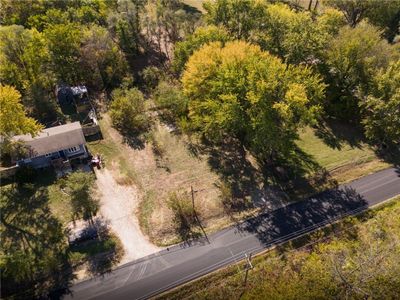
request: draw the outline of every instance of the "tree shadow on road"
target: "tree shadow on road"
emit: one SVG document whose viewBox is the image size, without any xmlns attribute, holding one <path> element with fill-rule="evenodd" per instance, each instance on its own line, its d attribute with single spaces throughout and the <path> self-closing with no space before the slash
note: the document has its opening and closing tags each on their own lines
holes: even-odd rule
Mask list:
<svg viewBox="0 0 400 300">
<path fill-rule="evenodd" d="M 264 245 L 273 245 L 290 239 L 329 223 L 355 212 L 360 211 L 366 208 L 367 202 L 353 189 L 347 187 L 345 188 L 330 190 L 319 194 L 303 201 L 292 204 L 269 213 L 262 214 L 255 218 L 248 220 L 241 225 L 241 230 L 254 233 Z"/>
</svg>

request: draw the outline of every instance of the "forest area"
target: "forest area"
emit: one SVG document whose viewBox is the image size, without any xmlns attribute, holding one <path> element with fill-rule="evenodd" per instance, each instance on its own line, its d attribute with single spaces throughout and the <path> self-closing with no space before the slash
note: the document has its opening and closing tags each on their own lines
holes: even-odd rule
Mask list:
<svg viewBox="0 0 400 300">
<path fill-rule="evenodd" d="M 148 240 L 158 246 L 165 246 L 192 239 L 234 224 L 269 207 L 278 207 L 382 169 L 400 164 L 400 0 L 113 0 L 2 0 L 0 7 L 0 110 L 1 168 L 8 168 L 14 160 L 28 155 L 24 145 L 14 140 L 14 136 L 28 134 L 35 138 L 44 129 L 75 121 L 75 116 L 62 108 L 56 97 L 56 88 L 61 85 L 86 86 L 102 132 L 98 139 L 87 141 L 89 152 L 101 154 L 119 185 L 137 187 L 140 202 L 134 214 Z M 56 298 L 68 293 L 78 267 L 86 263 L 92 276 L 108 272 L 119 262 L 124 252 L 118 237 L 110 230 L 103 227 L 96 242 L 84 247 L 70 245 L 67 238 L 69 222 L 81 221 L 94 223 L 101 205 L 95 192 L 96 178 L 92 173 L 76 172 L 58 180 L 51 172 L 20 167 L 12 180 L 1 179 L 1 293 L 7 299 Z M 301 253 L 290 259 L 301 260 L 301 269 L 307 269 L 312 259 L 320 262 L 334 245 L 321 245 L 322 257 L 304 258 Z M 290 272 L 298 279 L 304 274 L 291 266 Z M 276 274 L 275 286 L 284 286 L 281 274 Z M 363 230 L 362 243 L 374 234 Z M 273 263 L 278 268 L 288 268 L 276 258 Z M 261 294 L 277 297 L 262 289 Z M 306 284 L 315 284 L 312 277 Z"/>
</svg>

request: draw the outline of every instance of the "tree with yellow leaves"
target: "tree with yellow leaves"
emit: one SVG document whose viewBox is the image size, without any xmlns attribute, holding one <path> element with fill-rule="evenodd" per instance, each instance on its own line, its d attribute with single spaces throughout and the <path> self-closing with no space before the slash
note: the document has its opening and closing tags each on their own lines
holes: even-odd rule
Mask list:
<svg viewBox="0 0 400 300">
<path fill-rule="evenodd" d="M 287 154 L 293 149 L 294 141 L 297 137 L 297 129 L 301 126 L 314 121 L 320 108 L 319 104 L 324 94 L 324 87 L 319 76 L 313 74 L 311 70 L 305 67 L 286 65 L 278 58 L 262 50 L 257 46 L 241 41 L 227 42 L 224 48 L 220 42 L 215 42 L 203 47 L 192 55 L 187 64 L 182 79 L 184 92 L 189 99 L 189 127 L 210 140 L 221 140 L 228 136 L 237 139 L 263 163 L 269 162 L 277 153 Z"/>
<path fill-rule="evenodd" d="M 23 105 L 21 103 L 21 95 L 14 87 L 0 84 L 0 135 L 4 138 L 10 137 L 17 134 L 28 134 L 34 135 L 41 130 L 42 126 L 38 122 L 32 118 L 28 117 L 25 112 Z"/>
</svg>

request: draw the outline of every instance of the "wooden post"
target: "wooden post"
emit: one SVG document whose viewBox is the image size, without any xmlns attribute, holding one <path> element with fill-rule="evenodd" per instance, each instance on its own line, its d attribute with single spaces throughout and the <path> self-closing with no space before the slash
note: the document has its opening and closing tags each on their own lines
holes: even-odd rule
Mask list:
<svg viewBox="0 0 400 300">
<path fill-rule="evenodd" d="M 245 275 L 244 286 L 248 285 L 247 284 L 248 274 L 249 270 L 253 268 L 253 267 L 251 263 L 252 254 L 251 252 L 249 256 L 246 255 L 248 254 L 245 254 L 246 260 L 247 258 L 246 263 L 246 273 Z"/>
<path fill-rule="evenodd" d="M 194 193 L 193 186 L 191 186 L 192 205 L 194 214 L 197 222 L 201 229 L 208 243 L 210 243 L 210 242 L 206 233 L 200 221 L 200 219 L 199 219 L 195 209 L 194 198 Z"/>
</svg>

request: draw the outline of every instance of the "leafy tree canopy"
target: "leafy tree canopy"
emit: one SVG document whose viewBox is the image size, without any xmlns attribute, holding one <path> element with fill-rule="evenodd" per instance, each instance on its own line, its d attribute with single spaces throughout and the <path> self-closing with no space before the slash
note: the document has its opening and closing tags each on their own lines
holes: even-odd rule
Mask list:
<svg viewBox="0 0 400 300">
<path fill-rule="evenodd" d="M 14 88 L 10 86 L 0 84 L 0 136 L 7 137 L 19 134 L 28 134 L 34 135 L 43 128 L 37 122 L 37 121 L 31 118 L 27 117 L 23 106 L 20 101 L 21 97 L 20 93 Z"/>
<path fill-rule="evenodd" d="M 372 79 L 379 69 L 386 68 L 391 60 L 395 58 L 399 54 L 393 46 L 389 45 L 386 41 L 381 39 L 379 30 L 375 27 L 365 22 L 363 22 L 354 28 L 346 27 L 342 28 L 337 36 L 331 43 L 327 53 L 326 62 L 330 69 L 326 79 L 330 83 L 329 88 L 330 112 L 335 115 L 344 118 L 356 119 L 359 118 L 358 102 L 361 93 L 368 93 L 369 87 Z"/>
<path fill-rule="evenodd" d="M 229 40 L 228 33 L 222 28 L 211 25 L 209 26 L 201 27 L 197 28 L 195 32 L 187 37 L 184 41 L 179 42 L 175 44 L 174 55 L 173 67 L 174 71 L 180 74 L 184 69 L 185 64 L 194 51 L 198 50 L 202 46 L 208 43 L 216 41 L 225 42 Z"/>
<path fill-rule="evenodd" d="M 110 107 L 110 115 L 114 126 L 121 131 L 126 134 L 132 134 L 139 133 L 143 130 L 147 129 L 149 125 L 148 118 L 145 113 L 145 102 L 143 94 L 136 88 L 130 89 L 117 89 L 113 91 L 112 96 L 112 101 Z"/>
<path fill-rule="evenodd" d="M 361 105 L 363 109 L 363 113 L 364 117 L 363 122 L 366 136 L 371 140 L 390 145 L 399 143 L 400 139 L 400 59 L 396 62 L 391 63 L 387 70 L 381 72 L 375 77 L 371 94 L 367 96 Z"/>
<path fill-rule="evenodd" d="M 192 128 L 211 139 L 220 139 L 227 135 L 237 138 L 257 156 L 263 160 L 273 152 L 287 153 L 291 149 L 292 142 L 297 136 L 297 128 L 303 124 L 313 122 L 319 109 L 320 102 L 324 94 L 324 87 L 319 76 L 313 75 L 310 69 L 304 67 L 286 66 L 277 58 L 261 50 L 258 46 L 250 45 L 244 41 L 227 42 L 224 48 L 221 43 L 215 42 L 205 46 L 195 52 L 189 60 L 182 78 L 184 93 L 189 97 L 189 117 Z"/>
</svg>

